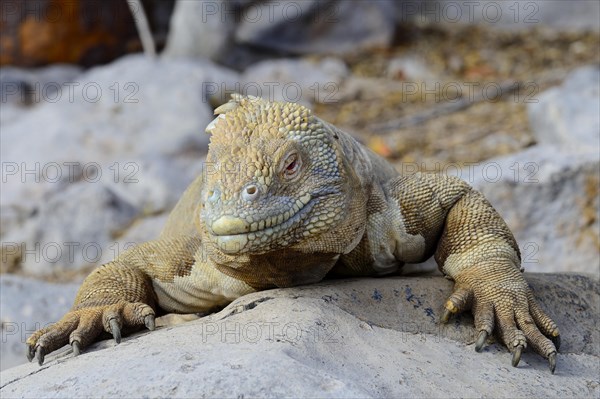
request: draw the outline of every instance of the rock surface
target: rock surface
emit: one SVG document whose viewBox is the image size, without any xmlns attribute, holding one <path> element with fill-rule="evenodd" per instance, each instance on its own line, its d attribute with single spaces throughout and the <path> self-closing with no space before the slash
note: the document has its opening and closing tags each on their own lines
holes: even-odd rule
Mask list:
<svg viewBox="0 0 600 399">
<path fill-rule="evenodd" d="M 586 149 L 597 153 L 600 146 L 600 86 L 600 66 L 593 65 L 586 67 L 580 68 L 569 74 L 561 86 L 552 88 L 543 92 L 538 97 L 536 102 L 528 103 L 528 113 L 531 127 L 538 143 L 557 146 L 570 149 Z"/>
<path fill-rule="evenodd" d="M 600 250 L 600 221 L 598 217 L 600 210 L 600 158 L 597 152 L 567 151 L 558 147 L 537 145 L 519 153 L 483 162 L 472 169 L 472 176 L 462 175 L 475 187 L 482 191 L 506 221 L 519 243 L 522 254 L 522 264 L 528 272 L 555 272 L 562 271 L 591 273 L 600 279 L 600 266 L 597 261 Z"/>
<path fill-rule="evenodd" d="M 38 103 L 42 101 L 44 96 L 53 98 L 55 93 L 66 83 L 75 80 L 81 73 L 81 68 L 68 64 L 56 64 L 50 66 L 33 69 L 26 69 L 11 67 L 3 67 L 0 71 L 0 94 L 3 106 L 7 104 L 21 104 L 25 105 Z"/>
<path fill-rule="evenodd" d="M 452 283 L 440 277 L 391 278 L 330 281 L 311 286 L 265 291 L 240 298 L 222 311 L 199 320 L 125 338 L 118 347 L 111 341 L 102 341 L 77 358 L 71 358 L 70 350 L 47 357 L 45 365 L 28 364 L 0 372 L 2 397 L 79 397 L 100 396 L 191 397 L 415 397 L 597 397 L 600 392 L 599 347 L 600 339 L 596 316 L 600 310 L 598 281 L 581 275 L 550 275 L 527 275 L 542 305 L 561 327 L 563 344 L 555 375 L 550 374 L 546 362 L 534 353 L 525 352 L 517 369 L 510 367 L 510 354 L 498 344 L 490 344 L 480 353 L 474 352 L 472 318 L 464 315 L 441 328 L 437 323 L 443 302 L 451 290 Z"/>
<path fill-rule="evenodd" d="M 36 330 L 59 320 L 71 306 L 74 300 L 79 284 L 54 284 L 23 277 L 5 274 L 0 277 L 0 316 L 2 340 L 0 347 L 0 369 L 3 370 L 27 362 L 24 358 L 24 343 L 27 337 Z"/>
<path fill-rule="evenodd" d="M 249 12 L 247 18 L 243 18 L 235 32 L 235 39 L 240 43 L 257 46 L 289 54 L 341 54 L 356 53 L 362 50 L 387 47 L 391 42 L 395 30 L 396 6 L 394 1 L 382 0 L 374 2 L 352 1 L 337 1 L 323 2 L 314 0 L 303 2 L 287 0 L 275 3 L 263 2 L 256 7 L 261 18 L 254 20 Z"/>
<path fill-rule="evenodd" d="M 507 223 L 520 246 L 523 267 L 529 272 L 576 272 L 587 273 L 600 280 L 600 266 L 598 259 L 600 248 L 600 153 L 580 147 L 570 150 L 551 145 L 535 145 L 521 152 L 477 163 L 466 164 L 460 167 L 455 164 L 440 171 L 445 174 L 460 177 L 482 192 Z M 416 265 L 407 265 L 408 270 L 437 270 L 437 265 L 432 258 L 422 264 Z"/>
<path fill-rule="evenodd" d="M 376 2 L 320 1 L 297 1 L 286 0 L 277 2 L 261 1 L 249 3 L 241 1 L 178 2 L 171 19 L 171 27 L 164 54 L 169 57 L 194 56 L 207 57 L 220 62 L 242 68 L 259 58 L 260 52 L 289 55 L 312 54 L 346 54 L 368 49 L 387 47 L 391 42 L 395 29 L 396 7 L 393 1 L 381 0 Z"/>
</svg>

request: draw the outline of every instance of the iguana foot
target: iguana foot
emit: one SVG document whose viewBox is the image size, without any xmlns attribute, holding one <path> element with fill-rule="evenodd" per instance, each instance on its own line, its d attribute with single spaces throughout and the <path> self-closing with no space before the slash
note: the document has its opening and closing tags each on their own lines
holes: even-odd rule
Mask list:
<svg viewBox="0 0 600 399">
<path fill-rule="evenodd" d="M 440 321 L 446 323 L 452 314 L 456 314 L 471 308 L 474 316 L 475 327 L 478 332 L 478 337 L 475 344 L 475 350 L 479 352 L 483 348 L 488 337 L 496 329 L 502 341 L 512 353 L 512 366 L 517 367 L 520 361 L 522 352 L 529 344 L 533 350 L 548 360 L 550 371 L 554 373 L 556 365 L 556 357 L 560 342 L 559 330 L 556 325 L 537 304 L 530 289 L 524 279 L 503 284 L 493 283 L 482 278 L 477 279 L 473 278 L 466 281 L 457 282 L 455 289 L 445 304 L 445 310 Z"/>
<path fill-rule="evenodd" d="M 149 305 L 139 302 L 134 303 L 120 302 L 116 304 L 81 308 L 70 311 L 58 322 L 37 331 L 27 339 L 27 357 L 30 362 L 35 358 L 41 366 L 44 361 L 45 355 L 67 344 L 71 345 L 74 356 L 79 355 L 82 349 L 94 342 L 103 331 L 111 333 L 117 345 L 121 340 L 121 333 L 122 329 L 133 330 L 144 326 L 150 330 L 155 330 L 155 312 Z"/>
</svg>

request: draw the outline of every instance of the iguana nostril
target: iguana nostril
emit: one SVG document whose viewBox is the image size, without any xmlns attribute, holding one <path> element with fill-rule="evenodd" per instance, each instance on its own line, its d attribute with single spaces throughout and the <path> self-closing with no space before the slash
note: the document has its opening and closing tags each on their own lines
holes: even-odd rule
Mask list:
<svg viewBox="0 0 600 399">
<path fill-rule="evenodd" d="M 220 196 L 220 194 L 219 190 L 215 189 L 216 190 L 211 190 L 207 191 L 207 201 L 213 203 L 217 202 Z"/>
<path fill-rule="evenodd" d="M 246 201 L 252 201 L 256 199 L 258 197 L 259 191 L 257 186 L 253 184 L 250 184 L 243 189 L 242 196 Z"/>
</svg>

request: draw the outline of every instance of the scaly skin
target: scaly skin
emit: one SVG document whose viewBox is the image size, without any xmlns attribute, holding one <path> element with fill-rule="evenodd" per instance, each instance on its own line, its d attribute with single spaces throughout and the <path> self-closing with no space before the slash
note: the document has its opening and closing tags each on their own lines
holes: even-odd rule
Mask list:
<svg viewBox="0 0 600 399">
<path fill-rule="evenodd" d="M 454 313 L 472 309 L 479 336 L 475 349 L 480 351 L 490 333 L 496 331 L 513 354 L 513 365 L 517 366 L 523 349 L 528 345 L 548 360 L 553 373 L 560 333 L 554 322 L 539 308 L 520 270 L 520 253 L 512 233 L 487 200 L 460 179 L 430 174 L 400 175 L 385 161 L 369 151 L 344 132 L 314 116 L 308 109 L 293 103 L 271 103 L 257 98 L 234 95 L 231 101 L 214 111 L 219 115 L 206 129 L 212 135 L 204 175 L 197 178 L 184 193 L 158 240 L 141 244 L 91 273 L 80 289 L 72 309 L 58 322 L 33 334 L 27 341 L 29 359 L 36 357 L 41 365 L 45 355 L 69 343 L 77 355 L 104 332 L 111 333 L 118 343 L 123 332 L 144 327 L 154 329 L 154 316 L 167 312 L 211 312 L 252 291 L 318 282 L 327 276 L 369 276 L 396 273 L 406 262 L 420 262 L 434 255 L 441 271 L 455 282 L 455 289 L 445 305 L 444 323 Z"/>
</svg>

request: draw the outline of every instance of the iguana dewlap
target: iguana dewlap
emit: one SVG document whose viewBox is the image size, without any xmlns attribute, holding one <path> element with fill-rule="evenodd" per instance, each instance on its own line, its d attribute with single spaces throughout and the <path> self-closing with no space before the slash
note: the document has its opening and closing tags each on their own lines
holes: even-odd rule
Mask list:
<svg viewBox="0 0 600 399">
<path fill-rule="evenodd" d="M 458 178 L 431 174 L 399 175 L 392 166 L 340 130 L 312 114 L 303 106 L 234 95 L 231 101 L 214 111 L 219 116 L 206 128 L 212 137 L 203 174 L 190 185 L 172 212 L 159 239 L 132 248 L 117 259 L 94 270 L 82 284 L 72 309 L 58 322 L 33 334 L 27 341 L 29 359 L 36 357 L 41 365 L 45 355 L 69 343 L 75 354 L 96 340 L 103 331 L 110 332 L 118 343 L 122 332 L 145 326 L 153 330 L 155 314 L 205 312 L 219 308 L 248 293 L 265 289 L 315 283 L 329 276 L 369 276 L 396 273 L 404 263 L 421 262 L 434 255 L 441 271 L 455 282 L 455 289 L 445 305 L 444 323 L 451 314 L 471 309 L 479 336 L 475 349 L 480 350 L 494 329 L 513 355 L 513 365 L 517 366 L 523 349 L 528 345 L 547 359 L 553 372 L 560 338 L 557 326 L 538 306 L 520 270 L 519 247 L 504 221 L 481 194 Z"/>
</svg>

